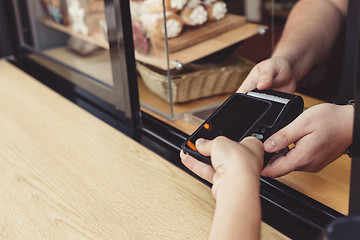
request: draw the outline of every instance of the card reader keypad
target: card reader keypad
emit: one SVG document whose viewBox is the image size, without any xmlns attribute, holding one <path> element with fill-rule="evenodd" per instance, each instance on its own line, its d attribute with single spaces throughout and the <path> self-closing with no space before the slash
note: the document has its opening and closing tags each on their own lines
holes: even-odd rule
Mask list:
<svg viewBox="0 0 360 240">
<path fill-rule="evenodd" d="M 258 138 L 261 142 L 264 138 L 264 136 L 262 134 L 254 133 L 253 132 L 252 136 Z"/>
<path fill-rule="evenodd" d="M 266 130 L 268 130 L 272 127 L 270 126 L 263 125 L 255 129 L 255 131 L 250 135 L 257 138 L 262 141 L 265 140 L 265 137 L 270 137 L 266 135 L 269 135 L 269 132 Z"/>
</svg>

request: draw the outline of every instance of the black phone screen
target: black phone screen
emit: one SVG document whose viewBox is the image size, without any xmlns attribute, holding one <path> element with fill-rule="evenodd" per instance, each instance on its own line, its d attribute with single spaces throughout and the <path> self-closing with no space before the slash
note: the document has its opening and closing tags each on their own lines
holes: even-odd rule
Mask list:
<svg viewBox="0 0 360 240">
<path fill-rule="evenodd" d="M 246 136 L 249 132 L 271 107 L 271 103 L 258 98 L 238 93 L 236 93 L 226 100 L 188 139 L 184 145 L 195 151 L 197 151 L 194 144 L 198 138 L 203 138 L 211 140 L 219 136 L 225 136 L 235 141 L 239 141 Z"/>
</svg>

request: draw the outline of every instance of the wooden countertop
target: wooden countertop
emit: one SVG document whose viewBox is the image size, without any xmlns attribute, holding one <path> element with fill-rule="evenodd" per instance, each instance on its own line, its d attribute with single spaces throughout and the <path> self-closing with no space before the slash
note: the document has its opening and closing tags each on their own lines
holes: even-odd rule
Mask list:
<svg viewBox="0 0 360 240">
<path fill-rule="evenodd" d="M 0 189 L 0 239 L 206 239 L 211 225 L 214 203 L 210 189 L 165 160 L 59 95 L 5 61 L 0 61 L 0 123 L 0 181 L 3 185 Z M 286 239 L 282 235 L 265 224 L 262 224 L 262 239 Z"/>
</svg>

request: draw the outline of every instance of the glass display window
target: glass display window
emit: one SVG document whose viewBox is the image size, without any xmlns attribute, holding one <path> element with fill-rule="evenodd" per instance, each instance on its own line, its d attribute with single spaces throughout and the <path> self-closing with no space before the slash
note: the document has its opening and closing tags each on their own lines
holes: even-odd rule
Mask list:
<svg viewBox="0 0 360 240">
<path fill-rule="evenodd" d="M 99 0 L 39 0 L 35 1 L 28 1 L 27 7 L 27 11 L 30 21 L 29 26 L 31 30 L 31 38 L 23 44 L 37 53 L 29 56 L 29 57 L 51 70 L 101 97 L 110 103 L 114 103 L 111 92 L 114 84 L 110 57 L 105 9 L 104 1 Z"/>
<path fill-rule="evenodd" d="M 246 16 L 241 11 L 240 4 L 235 5 L 237 1 L 207 1 L 169 0 L 170 1 L 152 0 L 137 1 L 131 0 L 130 5 L 136 63 L 136 68 L 139 75 L 138 81 L 140 102 L 143 111 L 164 117 L 168 123 L 173 124 L 184 122 L 182 130 L 189 133 L 203 120 L 202 116 L 206 112 L 210 113 L 218 106 L 232 93 L 236 91 L 255 63 L 251 60 L 234 53 L 243 42 L 255 35 L 265 34 L 267 26 L 260 23 L 248 21 Z"/>
</svg>

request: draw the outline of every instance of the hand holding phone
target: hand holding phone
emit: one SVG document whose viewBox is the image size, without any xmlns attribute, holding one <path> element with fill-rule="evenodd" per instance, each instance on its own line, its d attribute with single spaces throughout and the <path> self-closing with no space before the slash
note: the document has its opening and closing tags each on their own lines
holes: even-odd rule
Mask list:
<svg viewBox="0 0 360 240">
<path fill-rule="evenodd" d="M 200 138 L 211 140 L 219 136 L 225 136 L 235 141 L 240 141 L 247 136 L 254 136 L 263 142 L 269 137 L 295 119 L 303 110 L 303 101 L 300 96 L 269 90 L 254 90 L 246 94 L 236 93 L 230 96 L 181 146 L 184 152 L 207 164 L 211 164 L 210 158 L 199 153 L 195 146 L 196 140 Z M 264 160 L 264 167 L 271 158 L 273 154 L 265 153 Z"/>
<path fill-rule="evenodd" d="M 258 122 L 266 113 L 271 108 L 271 103 L 254 97 L 239 93 L 236 93 L 229 97 L 206 121 L 183 143 L 182 148 L 184 152 L 208 164 L 211 162 L 209 157 L 201 155 L 197 150 L 195 146 L 196 140 L 200 138 L 211 140 L 219 136 L 225 136 L 235 141 L 239 141 L 250 134 L 252 129 L 255 127 Z"/>
</svg>

